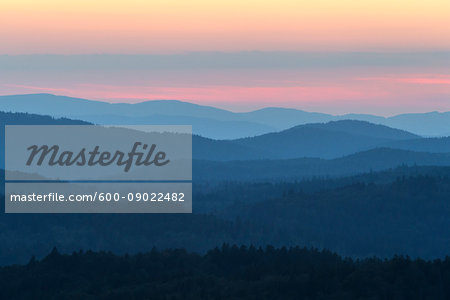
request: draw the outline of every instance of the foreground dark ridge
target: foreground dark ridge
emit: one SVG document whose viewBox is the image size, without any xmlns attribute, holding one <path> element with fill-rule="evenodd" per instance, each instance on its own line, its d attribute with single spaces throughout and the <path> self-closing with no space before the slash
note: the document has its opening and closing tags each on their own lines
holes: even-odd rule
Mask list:
<svg viewBox="0 0 450 300">
<path fill-rule="evenodd" d="M 117 256 L 110 253 L 78 252 L 68 255 L 61 255 L 55 248 L 44 260 L 36 261 L 33 257 L 27 265 L 4 267 L 0 268 L 0 280 L 2 284 L 0 295 L 2 299 L 260 299 L 450 299 L 450 259 L 429 261 L 419 259 L 413 260 L 407 257 L 397 257 L 387 260 L 374 259 L 354 260 L 341 257 L 331 252 L 302 248 L 251 248 L 225 245 L 208 252 L 204 255 L 189 253 L 182 249 L 160 251 L 154 250 L 144 254 Z"/>
</svg>

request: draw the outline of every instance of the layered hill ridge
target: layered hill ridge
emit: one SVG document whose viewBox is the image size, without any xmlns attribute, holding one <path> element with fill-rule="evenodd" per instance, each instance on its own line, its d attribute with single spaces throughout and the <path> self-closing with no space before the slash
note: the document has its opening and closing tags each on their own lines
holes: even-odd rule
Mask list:
<svg viewBox="0 0 450 300">
<path fill-rule="evenodd" d="M 332 115 L 285 108 L 269 107 L 249 112 L 237 113 L 218 108 L 174 100 L 158 100 L 146 101 L 134 104 L 122 103 L 111 103 L 47 94 L 28 94 L 22 95 L 0 96 L 0 111 L 23 112 L 38 114 L 46 114 L 50 113 L 55 117 L 65 117 L 100 124 L 162 124 L 193 124 L 193 133 L 213 139 L 232 139 L 255 136 L 267 133 L 283 130 L 303 124 L 318 123 L 351 119 L 364 121 L 404 130 L 423 136 L 450 136 L 450 112 L 441 113 L 437 112 L 405 114 L 389 117 L 383 117 L 365 114 Z"/>
<path fill-rule="evenodd" d="M 405 141 L 402 147 L 408 149 L 407 141 L 424 140 L 418 136 L 402 130 L 394 129 L 381 125 L 376 125 L 364 121 L 344 120 L 322 123 L 301 125 L 282 131 L 258 136 L 227 141 L 221 141 L 206 139 L 198 136 L 194 137 L 194 158 L 197 159 L 222 161 L 231 160 L 286 159 L 309 157 L 331 159 L 379 147 L 387 147 L 401 141 Z"/>
<path fill-rule="evenodd" d="M 420 152 L 446 153 L 450 151 L 450 138 L 423 138 L 419 136 L 405 131 L 363 121 L 349 120 L 327 122 L 301 125 L 285 130 L 252 137 L 230 140 L 216 140 L 194 135 L 193 140 L 193 158 L 201 160 L 226 161 L 238 160 L 289 159 L 306 157 L 315 158 L 333 159 L 380 147 Z M 47 124 L 90 124 L 84 121 L 66 119 L 61 119 L 33 114 L 0 112 L 0 124 L 3 126 L 7 124 L 34 124 L 38 125 Z"/>
<path fill-rule="evenodd" d="M 315 177 L 339 177 L 359 174 L 367 172 L 387 170 L 402 166 L 450 166 L 450 153 L 434 153 L 418 152 L 386 148 L 377 148 L 334 159 L 304 158 L 277 160 L 255 160 L 219 162 L 220 161 L 194 161 L 194 179 L 204 181 L 232 181 L 236 180 L 243 181 L 270 180 L 276 179 L 289 180 L 298 180 Z"/>
</svg>

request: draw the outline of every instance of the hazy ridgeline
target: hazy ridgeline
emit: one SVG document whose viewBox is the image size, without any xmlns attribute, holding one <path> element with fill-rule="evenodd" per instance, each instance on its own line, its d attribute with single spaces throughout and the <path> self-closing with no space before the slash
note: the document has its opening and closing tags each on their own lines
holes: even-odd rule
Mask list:
<svg viewBox="0 0 450 300">
<path fill-rule="evenodd" d="M 16 95 L 0 96 L 0 111 L 11 112 L 21 112 L 44 115 L 50 114 L 55 117 L 63 117 L 85 121 L 97 124 L 105 124 L 124 125 L 139 124 L 181 125 L 192 124 L 195 134 L 214 139 L 234 139 L 255 136 L 288 129 L 299 125 L 344 120 L 357 120 L 369 122 L 407 131 L 423 136 L 450 136 L 450 112 L 437 112 L 404 114 L 388 117 L 364 114 L 356 114 L 334 115 L 275 107 L 270 107 L 243 113 L 236 113 L 214 107 L 173 100 L 146 101 L 134 104 L 124 103 L 111 103 L 47 94 L 27 94 L 25 95 Z M 433 53 L 433 57 L 439 57 L 439 53 Z"/>
</svg>

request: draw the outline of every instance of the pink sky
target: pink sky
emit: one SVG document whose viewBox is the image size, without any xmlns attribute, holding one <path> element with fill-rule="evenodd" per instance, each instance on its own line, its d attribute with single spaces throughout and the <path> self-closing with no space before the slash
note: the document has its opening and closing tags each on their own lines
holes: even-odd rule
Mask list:
<svg viewBox="0 0 450 300">
<path fill-rule="evenodd" d="M 68 78 L 57 78 L 45 77 L 14 80 L 0 85 L 1 94 L 48 93 L 112 102 L 128 102 L 132 103 L 155 99 L 174 99 L 215 106 L 237 111 L 244 111 L 269 106 L 277 106 L 332 113 L 374 113 L 387 115 L 404 112 L 419 112 L 435 110 L 445 111 L 450 109 L 450 75 L 407 73 L 366 75 L 355 71 L 337 74 L 325 69 L 322 77 L 305 74 L 296 74 L 299 78 L 293 80 L 291 71 L 282 76 L 278 73 L 274 81 L 258 79 L 262 74 L 255 74 L 252 81 L 247 74 L 241 79 L 238 69 L 232 80 L 224 82 L 219 79 L 226 74 L 212 74 L 218 77 L 215 82 L 211 77 L 206 81 L 201 80 L 209 74 L 194 74 L 195 79 L 178 74 L 154 80 L 155 74 L 144 75 L 140 80 L 127 79 L 120 82 L 113 76 L 106 79 L 99 74 L 83 80 L 82 76 L 68 76 Z"/>
<path fill-rule="evenodd" d="M 337 114 L 350 113 L 375 113 L 381 115 L 390 115 L 407 112 L 450 111 L 450 72 L 447 55 L 423 54 L 410 57 L 401 54 L 385 57 L 384 53 L 365 56 L 361 59 L 356 55 L 327 55 L 317 58 L 302 54 L 263 54 L 262 61 L 257 59 L 257 54 L 249 53 L 236 56 L 229 54 L 194 54 L 178 57 L 145 58 L 139 57 L 76 57 L 66 56 L 0 57 L 0 63 L 7 67 L 0 70 L 0 94 L 49 93 L 112 102 L 138 102 L 146 100 L 173 99 L 214 106 L 236 111 L 246 111 L 269 106 L 286 107 Z M 263 61 L 273 58 L 268 64 Z"/>
</svg>

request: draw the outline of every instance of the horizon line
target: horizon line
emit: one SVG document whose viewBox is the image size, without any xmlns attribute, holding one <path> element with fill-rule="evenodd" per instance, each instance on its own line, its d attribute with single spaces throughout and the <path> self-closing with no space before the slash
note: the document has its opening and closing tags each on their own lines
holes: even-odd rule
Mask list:
<svg viewBox="0 0 450 300">
<path fill-rule="evenodd" d="M 236 114 L 241 114 L 250 113 L 267 109 L 274 109 L 291 110 L 303 112 L 308 113 L 312 113 L 323 114 L 337 117 L 351 115 L 365 115 L 378 117 L 387 119 L 393 117 L 402 115 L 425 114 L 437 113 L 441 114 L 450 113 L 450 110 L 442 111 L 436 110 L 420 112 L 406 112 L 397 114 L 389 115 L 382 115 L 367 113 L 358 113 L 350 112 L 342 114 L 336 114 L 328 113 L 317 111 L 309 111 L 297 108 L 292 107 L 274 106 L 264 106 L 264 107 L 246 111 L 235 111 L 228 109 L 219 107 L 212 105 L 208 105 L 200 104 L 193 102 L 185 100 L 171 99 L 142 99 L 142 101 L 130 103 L 128 102 L 111 102 L 107 100 L 103 99 L 94 99 L 77 97 L 57 94 L 47 93 L 36 93 L 14 94 L 0 94 L 0 97 L 17 96 L 21 96 L 44 95 L 56 97 L 64 97 L 74 99 L 96 102 L 99 102 L 107 104 L 122 104 L 131 105 L 140 104 L 148 102 L 154 102 L 161 101 L 186 103 L 192 105 L 203 107 L 207 107 L 212 108 L 219 110 L 225 111 Z M 136 100 L 142 98 L 132 98 Z"/>
</svg>

